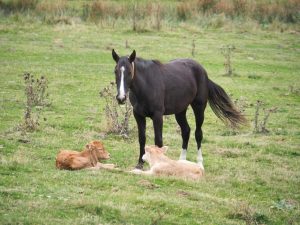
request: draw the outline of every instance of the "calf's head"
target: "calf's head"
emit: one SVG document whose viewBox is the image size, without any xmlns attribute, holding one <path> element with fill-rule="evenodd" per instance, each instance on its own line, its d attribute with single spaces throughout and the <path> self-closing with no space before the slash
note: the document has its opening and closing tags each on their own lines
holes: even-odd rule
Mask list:
<svg viewBox="0 0 300 225">
<path fill-rule="evenodd" d="M 142 158 L 145 161 L 150 164 L 154 163 L 160 160 L 163 160 L 167 157 L 163 154 L 167 151 L 168 147 L 166 146 L 160 148 L 156 146 L 145 146 L 145 153 Z"/>
<path fill-rule="evenodd" d="M 90 142 L 90 143 L 86 145 L 86 149 L 90 150 L 91 151 L 95 152 L 98 159 L 99 160 L 109 159 L 110 158 L 110 154 L 106 151 L 102 143 L 103 142 L 97 141 L 94 141 Z"/>
</svg>

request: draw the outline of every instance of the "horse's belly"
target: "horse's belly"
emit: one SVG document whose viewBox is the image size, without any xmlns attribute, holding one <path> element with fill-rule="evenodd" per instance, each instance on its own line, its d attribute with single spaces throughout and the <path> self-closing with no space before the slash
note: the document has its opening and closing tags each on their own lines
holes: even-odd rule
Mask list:
<svg viewBox="0 0 300 225">
<path fill-rule="evenodd" d="M 171 96 L 166 96 L 165 99 L 165 109 L 164 113 L 165 115 L 176 114 L 181 112 L 187 109 L 188 105 L 192 103 L 195 98 L 196 94 L 196 90 L 191 89 L 186 91 L 182 90 L 179 90 Z"/>
<path fill-rule="evenodd" d="M 179 105 L 174 105 L 167 107 L 165 107 L 164 115 L 168 115 L 177 114 L 184 111 L 185 110 L 186 110 L 190 103 L 189 104 Z"/>
</svg>

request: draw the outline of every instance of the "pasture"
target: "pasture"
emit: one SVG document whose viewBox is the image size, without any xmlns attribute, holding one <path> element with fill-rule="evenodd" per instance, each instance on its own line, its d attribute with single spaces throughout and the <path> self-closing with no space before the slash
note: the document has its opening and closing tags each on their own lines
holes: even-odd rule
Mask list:
<svg viewBox="0 0 300 225">
<path fill-rule="evenodd" d="M 49 25 L 31 19 L 21 20 L 13 16 L 7 17 L 2 16 L 0 22 L 0 133 L 0 224 L 300 224 L 300 129 L 300 90 L 299 75 L 300 46 L 299 31 L 268 31 L 260 29 L 202 28 L 184 22 L 174 26 L 166 26 L 161 31 L 149 30 L 134 32 L 122 23 L 113 27 L 78 21 L 68 25 L 61 23 Z M 139 148 L 135 120 L 130 121 L 131 132 L 129 140 L 114 134 L 107 134 L 104 110 L 104 100 L 99 97 L 99 91 L 115 80 L 113 72 L 115 64 L 111 56 L 112 47 L 122 55 L 130 54 L 134 48 L 138 56 L 147 59 L 158 59 L 163 62 L 176 58 L 193 58 L 202 64 L 207 71 L 210 79 L 222 86 L 245 112 L 250 125 L 236 131 L 226 127 L 207 106 L 203 128 L 204 138 L 202 147 L 206 177 L 198 182 L 169 178 L 146 177 L 128 173 L 137 163 Z M 108 163 L 114 163 L 124 171 L 60 171 L 55 168 L 55 156 L 60 148 L 81 150 L 87 142 L 101 139 L 112 156 Z M 49 81 L 48 93 L 51 105 L 43 108 L 38 131 L 23 133 L 14 129 L 23 119 L 25 101 L 23 75 L 26 71 L 38 77 L 44 75 Z M 174 159 L 179 157 L 181 149 L 181 136 L 173 115 L 164 118 L 163 136 L 165 145 L 169 146 L 168 156 Z M 266 109 L 277 106 L 277 112 L 270 115 L 267 125 L 268 133 L 253 133 L 256 100 L 264 101 Z M 232 44 L 236 47 L 232 60 L 234 76 L 224 76 L 224 58 L 220 50 L 222 46 Z M 192 129 L 187 158 L 196 162 L 196 144 L 193 133 L 195 128 L 193 114 L 189 108 L 188 120 Z M 147 120 L 147 144 L 154 144 L 152 120 Z M 193 39 L 195 44 L 194 58 L 191 53 Z"/>
</svg>

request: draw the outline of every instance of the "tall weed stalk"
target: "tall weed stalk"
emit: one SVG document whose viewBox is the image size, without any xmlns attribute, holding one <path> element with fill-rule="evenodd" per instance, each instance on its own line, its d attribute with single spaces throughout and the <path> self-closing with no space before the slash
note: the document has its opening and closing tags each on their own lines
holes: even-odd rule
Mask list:
<svg viewBox="0 0 300 225">
<path fill-rule="evenodd" d="M 119 105 L 118 104 L 115 98 L 115 86 L 116 86 L 114 82 L 112 82 L 112 83 L 100 91 L 100 97 L 104 99 L 105 101 L 105 111 L 106 129 L 108 133 L 111 133 L 118 134 L 125 138 L 128 138 L 130 133 L 129 123 L 132 115 L 132 107 L 128 99 L 128 97 L 123 107 Z"/>
</svg>

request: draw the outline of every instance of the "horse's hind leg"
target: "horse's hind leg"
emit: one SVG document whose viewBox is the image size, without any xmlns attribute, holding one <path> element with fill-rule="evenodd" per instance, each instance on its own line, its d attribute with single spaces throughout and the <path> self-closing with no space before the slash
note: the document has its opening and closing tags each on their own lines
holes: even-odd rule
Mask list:
<svg viewBox="0 0 300 225">
<path fill-rule="evenodd" d="M 204 119 L 204 113 L 206 105 L 206 102 L 201 104 L 194 102 L 192 105 L 193 110 L 194 112 L 196 123 L 195 139 L 196 139 L 198 151 L 197 158 L 197 162 L 204 170 L 203 163 L 203 158 L 202 154 L 201 145 L 203 137 L 202 126 Z"/>
<path fill-rule="evenodd" d="M 186 110 L 184 110 L 184 111 L 175 115 L 176 120 L 179 125 L 181 129 L 182 141 L 182 151 L 179 159 L 182 160 L 186 160 L 186 156 L 188 144 L 189 139 L 190 135 L 190 128 L 186 118 Z"/>
</svg>

